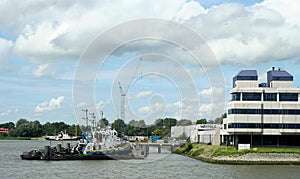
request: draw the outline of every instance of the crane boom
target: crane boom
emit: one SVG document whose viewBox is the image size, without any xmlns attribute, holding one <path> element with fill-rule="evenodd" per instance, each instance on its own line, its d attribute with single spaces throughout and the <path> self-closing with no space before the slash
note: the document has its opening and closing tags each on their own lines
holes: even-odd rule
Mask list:
<svg viewBox="0 0 300 179">
<path fill-rule="evenodd" d="M 120 101 L 120 117 L 124 122 L 125 120 L 125 100 L 126 92 L 125 94 L 123 90 L 120 82 L 118 82 L 119 87 L 120 91 L 121 98 Z"/>
<path fill-rule="evenodd" d="M 120 82 L 118 82 L 118 84 L 120 92 L 121 99 L 120 100 L 120 117 L 124 122 L 125 120 L 125 98 L 130 86 L 129 84 L 127 88 L 125 91 L 124 91 L 122 87 Z M 131 82 L 128 84 L 132 83 L 138 71 L 139 67 L 140 67 L 142 62 L 142 58 L 141 57 L 138 63 L 132 76 L 132 77 L 129 82 Z"/>
</svg>

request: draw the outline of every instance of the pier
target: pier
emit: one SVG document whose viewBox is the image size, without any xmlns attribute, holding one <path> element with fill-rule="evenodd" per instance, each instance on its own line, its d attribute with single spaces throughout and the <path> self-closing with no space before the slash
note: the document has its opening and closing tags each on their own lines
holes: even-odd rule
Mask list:
<svg viewBox="0 0 300 179">
<path fill-rule="evenodd" d="M 171 152 L 175 151 L 174 150 L 182 145 L 181 143 L 148 143 L 136 142 L 138 143 L 133 143 L 133 145 L 137 148 L 144 149 L 146 152 L 147 154 L 149 151 L 149 147 L 157 147 L 157 152 L 160 153 L 161 153 L 162 146 L 163 147 L 169 147 Z"/>
</svg>

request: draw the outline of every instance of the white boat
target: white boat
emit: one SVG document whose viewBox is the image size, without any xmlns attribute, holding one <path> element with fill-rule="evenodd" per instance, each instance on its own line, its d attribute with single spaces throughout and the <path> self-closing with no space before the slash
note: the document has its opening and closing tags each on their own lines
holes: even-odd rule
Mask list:
<svg viewBox="0 0 300 179">
<path fill-rule="evenodd" d="M 61 132 L 59 135 L 51 136 L 46 136 L 45 139 L 48 140 L 77 140 L 81 138 L 80 136 L 70 136 L 69 134 L 65 133 L 62 131 Z"/>
</svg>

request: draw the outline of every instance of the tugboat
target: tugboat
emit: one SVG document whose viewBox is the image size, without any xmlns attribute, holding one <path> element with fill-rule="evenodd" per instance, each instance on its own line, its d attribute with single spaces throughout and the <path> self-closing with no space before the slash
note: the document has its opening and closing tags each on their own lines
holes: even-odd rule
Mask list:
<svg viewBox="0 0 300 179">
<path fill-rule="evenodd" d="M 45 146 L 44 149 L 29 151 L 31 152 L 24 152 L 20 157 L 25 160 L 91 160 L 124 159 L 143 159 L 148 151 L 145 151 L 146 147 L 142 149 L 134 146 L 130 143 L 119 138 L 117 131 L 113 129 L 109 126 L 103 128 L 92 126 L 89 131 L 82 132 L 82 137 L 75 146 L 71 146 L 68 142 L 66 148 L 62 147 L 60 143 L 55 147 Z"/>
</svg>

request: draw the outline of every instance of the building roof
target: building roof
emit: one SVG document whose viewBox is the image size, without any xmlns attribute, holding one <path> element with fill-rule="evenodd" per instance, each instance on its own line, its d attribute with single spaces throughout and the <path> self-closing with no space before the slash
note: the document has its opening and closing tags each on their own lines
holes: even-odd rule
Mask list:
<svg viewBox="0 0 300 179">
<path fill-rule="evenodd" d="M 233 79 L 235 80 L 233 81 L 238 80 L 257 80 L 258 78 L 257 71 L 255 70 L 244 70 L 240 71 Z"/>
<path fill-rule="evenodd" d="M 267 82 L 270 88 L 270 82 L 273 81 L 293 81 L 293 76 L 286 71 L 285 70 L 279 69 L 277 70 L 273 69 L 267 72 Z"/>
<path fill-rule="evenodd" d="M 284 70 L 272 70 L 267 73 L 269 73 L 274 77 L 294 77 L 286 71 Z"/>
</svg>

